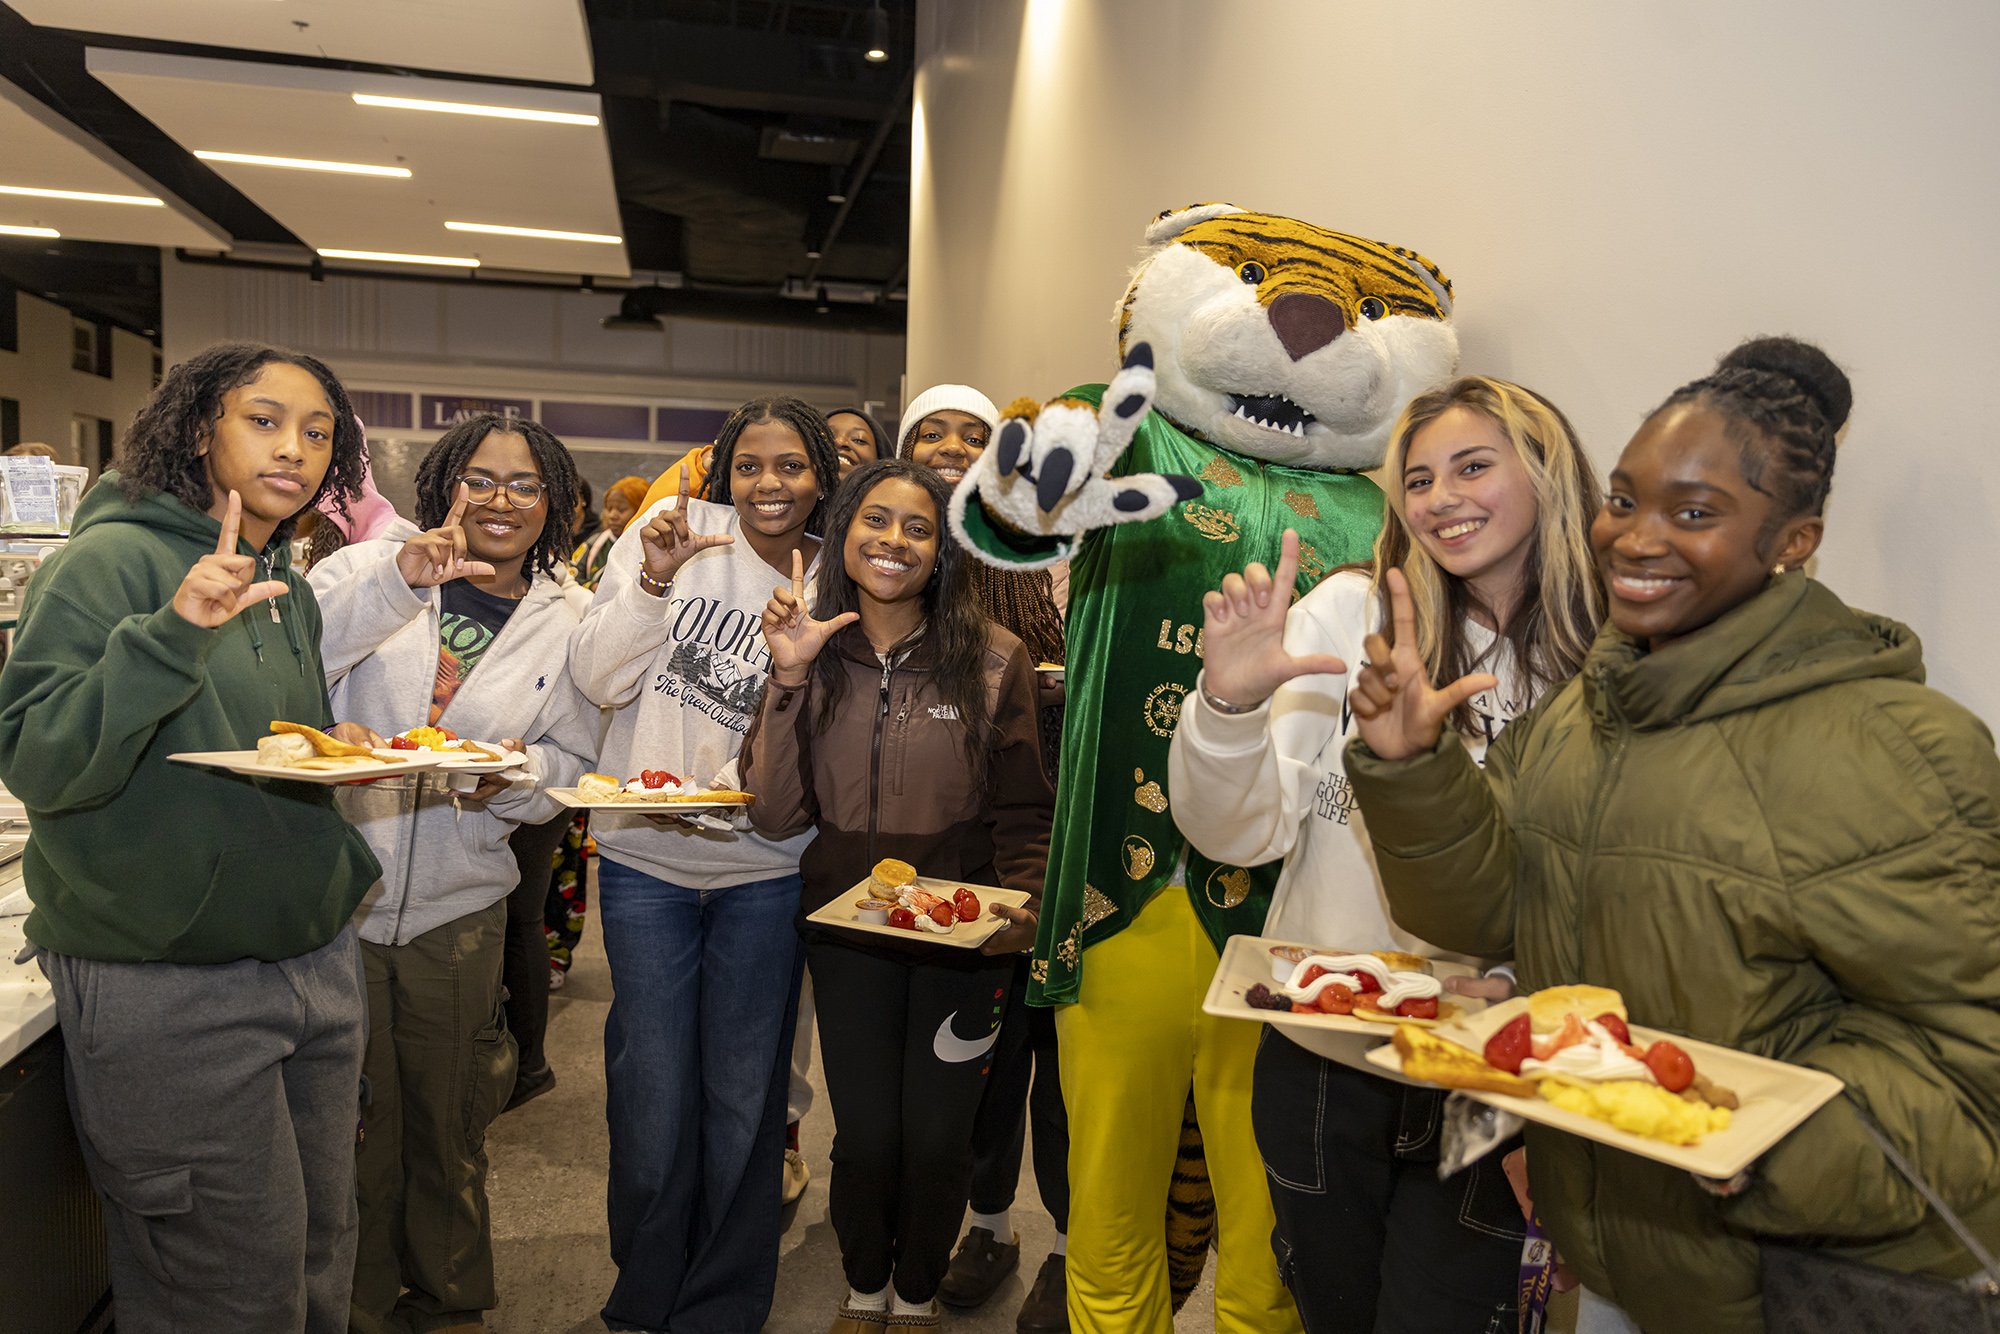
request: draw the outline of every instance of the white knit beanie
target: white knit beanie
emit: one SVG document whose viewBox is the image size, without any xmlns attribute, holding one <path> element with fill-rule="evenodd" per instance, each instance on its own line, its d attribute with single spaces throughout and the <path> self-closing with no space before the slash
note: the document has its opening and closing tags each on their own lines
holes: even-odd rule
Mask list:
<svg viewBox="0 0 2000 1334">
<path fill-rule="evenodd" d="M 914 399 L 903 414 L 897 436 L 895 455 L 903 458 L 905 445 L 914 427 L 924 418 L 941 410 L 961 411 L 979 419 L 991 430 L 997 429 L 1000 414 L 992 401 L 974 387 L 957 384 L 941 384 L 929 388 Z"/>
</svg>

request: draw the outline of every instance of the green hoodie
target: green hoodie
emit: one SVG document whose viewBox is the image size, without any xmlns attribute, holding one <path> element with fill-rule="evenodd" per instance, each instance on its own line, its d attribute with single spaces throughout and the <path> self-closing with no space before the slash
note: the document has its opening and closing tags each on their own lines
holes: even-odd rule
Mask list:
<svg viewBox="0 0 2000 1334">
<path fill-rule="evenodd" d="M 1830 590 L 1794 571 L 1704 628 L 1648 654 L 1607 623 L 1579 675 L 1506 729 L 1479 770 L 1448 731 L 1434 751 L 1386 762 L 1352 741 L 1346 758 L 1396 920 L 1445 949 L 1515 959 L 1524 988 L 1591 982 L 1621 991 L 1632 1022 L 1833 1073 L 1847 1088 L 1759 1158 L 1747 1190 L 1726 1201 L 1704 1194 L 1687 1173 L 1558 1131 L 1528 1127 L 1528 1162 L 1534 1202 L 1560 1253 L 1590 1289 L 1621 1305 L 1650 1334 L 1760 1334 L 1758 1239 L 1809 1238 L 1841 1258 L 1959 1278 L 1978 1266 L 1863 1131 L 1854 1108 L 1866 1111 L 1990 1249 L 2000 1247 L 2000 760 L 1984 724 L 1924 681 L 1920 642 L 1905 626 L 1846 608 Z"/>
<path fill-rule="evenodd" d="M 335 938 L 381 870 L 362 838 L 337 812 L 330 787 L 244 777 L 167 761 L 174 752 L 253 748 L 274 719 L 329 726 L 331 714 L 319 652 L 320 614 L 307 581 L 291 571 L 283 545 L 271 551 L 272 575 L 291 585 L 278 602 L 282 625 L 261 604 L 208 631 L 174 612 L 170 601 L 193 563 L 216 549 L 220 523 L 165 493 L 129 502 L 109 471 L 81 502 L 70 542 L 35 573 L 0 682 L 0 778 L 30 811 L 32 831 L 23 866 L 34 910 L 25 927 L 30 940 L 56 953 L 109 962 L 223 963 L 249 957 L 273 962 L 311 952 Z"/>
</svg>

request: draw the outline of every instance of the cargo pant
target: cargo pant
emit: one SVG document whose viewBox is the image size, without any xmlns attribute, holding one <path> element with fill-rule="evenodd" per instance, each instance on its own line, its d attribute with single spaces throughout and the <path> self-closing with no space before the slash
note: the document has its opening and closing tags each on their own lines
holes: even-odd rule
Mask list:
<svg viewBox="0 0 2000 1334">
<path fill-rule="evenodd" d="M 350 1325 L 351 1334 L 417 1334 L 479 1319 L 478 1313 L 497 1305 L 486 1182 L 485 1132 L 511 1094 L 517 1063 L 516 1045 L 505 1024 L 501 981 L 507 923 L 505 898 L 397 946 L 361 942 L 370 1023 L 364 1067 L 368 1093 L 362 1112 L 357 1171 L 361 1224 Z"/>
<path fill-rule="evenodd" d="M 363 1003 L 356 935 L 350 926 L 324 947 L 290 960 L 203 965 L 105 963 L 45 952 L 40 965 L 51 982 L 64 1039 L 71 1111 L 92 1182 L 103 1202 L 119 1334 L 338 1334 L 346 1325 L 357 1232 L 354 1193 L 355 1105 L 361 1070 Z"/>
</svg>

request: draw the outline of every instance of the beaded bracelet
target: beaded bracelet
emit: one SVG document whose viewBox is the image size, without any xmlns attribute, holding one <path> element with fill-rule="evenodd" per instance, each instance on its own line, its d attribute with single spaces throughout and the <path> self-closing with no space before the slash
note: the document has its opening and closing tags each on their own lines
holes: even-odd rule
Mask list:
<svg viewBox="0 0 2000 1334">
<path fill-rule="evenodd" d="M 658 580 L 642 568 L 638 576 L 639 586 L 645 591 L 657 597 L 664 597 L 672 586 L 672 580 Z"/>
</svg>

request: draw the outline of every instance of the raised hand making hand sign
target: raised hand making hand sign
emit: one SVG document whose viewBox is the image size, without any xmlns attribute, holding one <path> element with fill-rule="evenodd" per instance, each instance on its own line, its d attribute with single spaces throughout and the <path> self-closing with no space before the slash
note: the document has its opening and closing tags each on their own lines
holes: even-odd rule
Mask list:
<svg viewBox="0 0 2000 1334">
<path fill-rule="evenodd" d="M 1287 528 L 1283 535 L 1280 560 L 1274 577 L 1261 563 L 1251 562 L 1241 575 L 1225 575 L 1221 589 L 1204 595 L 1203 684 L 1211 700 L 1243 711 L 1258 706 L 1284 683 L 1302 675 L 1346 673 L 1347 665 L 1338 657 L 1321 654 L 1294 656 L 1285 649 L 1283 639 L 1298 565 L 1299 540 L 1296 532 Z"/>
<path fill-rule="evenodd" d="M 281 579 L 254 583 L 249 582 L 257 569 L 257 557 L 237 553 L 242 507 L 240 493 L 230 490 L 216 551 L 199 559 L 188 571 L 170 603 L 177 613 L 192 624 L 214 630 L 245 609 L 267 599 L 272 599 L 289 592 L 289 585 Z"/>
<path fill-rule="evenodd" d="M 781 687 L 796 688 L 806 683 L 810 666 L 835 632 L 861 619 L 858 612 L 845 612 L 825 622 L 813 619 L 805 602 L 803 554 L 794 549 L 791 588 L 777 587 L 763 614 L 762 626 L 772 661 L 772 677 Z"/>
<path fill-rule="evenodd" d="M 467 542 L 462 520 L 469 503 L 467 487 L 461 481 L 453 504 L 441 526 L 410 538 L 397 555 L 398 570 L 412 589 L 440 585 L 459 578 L 491 578 L 496 572 L 490 563 L 467 559 Z"/>
<path fill-rule="evenodd" d="M 688 513 L 689 492 L 687 471 L 683 470 L 680 477 L 677 503 L 673 508 L 660 511 L 641 529 L 642 588 L 661 596 L 665 588 L 648 586 L 668 584 L 683 565 L 697 553 L 710 548 L 733 544 L 734 536 L 727 534 L 704 534 L 691 531 Z"/>
<path fill-rule="evenodd" d="M 1418 650 L 1414 615 L 1406 581 L 1401 571 L 1392 568 L 1387 575 L 1395 643 L 1393 650 L 1379 633 L 1371 633 L 1364 642 L 1368 659 L 1349 694 L 1360 738 L 1376 756 L 1393 761 L 1430 749 L 1436 745 L 1445 720 L 1457 706 L 1482 691 L 1497 688 L 1497 677 L 1486 673 L 1470 673 L 1441 690 L 1434 688 Z"/>
</svg>

